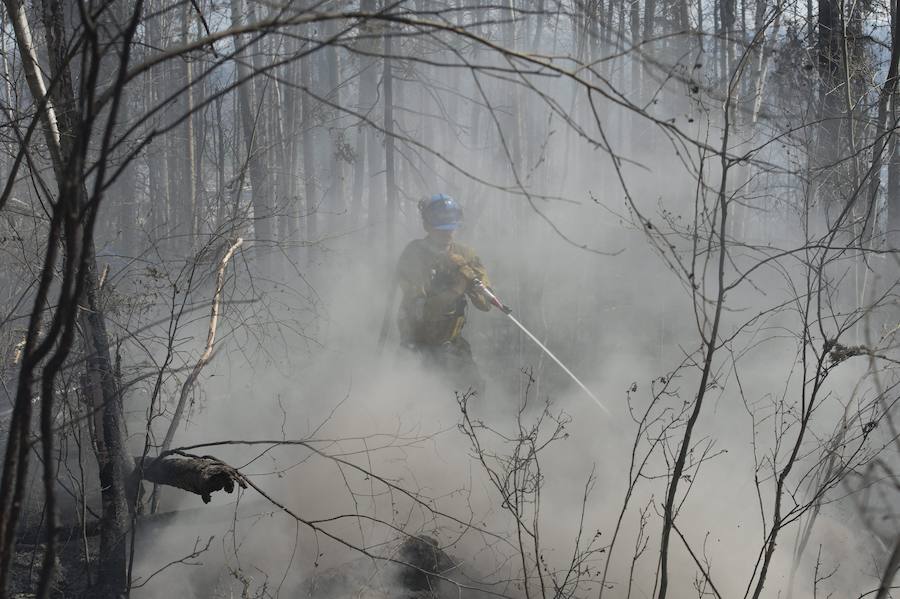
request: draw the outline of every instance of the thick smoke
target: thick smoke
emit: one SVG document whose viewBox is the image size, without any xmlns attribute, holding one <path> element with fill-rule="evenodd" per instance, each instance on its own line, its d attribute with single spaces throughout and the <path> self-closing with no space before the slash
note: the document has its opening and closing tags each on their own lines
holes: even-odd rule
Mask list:
<svg viewBox="0 0 900 599">
<path fill-rule="evenodd" d="M 519 57 L 499 56 L 485 46 L 444 33 L 397 31 L 393 58 L 395 124 L 349 100 L 350 91 L 375 71 L 354 72 L 345 86 L 323 74 L 339 53 L 346 74 L 387 50 L 349 37 L 299 60 L 294 88 L 273 77 L 273 88 L 316 115 L 302 143 L 304 189 L 281 194 L 266 213 L 242 192 L 261 181 L 241 172 L 241 155 L 216 174 L 224 229 L 201 228 L 187 258 L 178 243 L 159 244 L 159 235 L 186 236 L 181 214 L 124 223 L 139 259 L 123 258 L 119 233 L 98 232 L 100 261 L 113 264 L 105 298 L 117 340 L 117 360 L 134 379 L 125 399 L 132 455 L 140 455 L 163 439 L 168 415 L 207 338 L 209 299 L 222 239 L 244 235 L 247 243 L 229 265 L 214 357 L 202 371 L 174 445 L 237 467 L 252 485 L 203 504 L 200 497 L 169 488 L 158 489 L 160 514 L 140 518 L 133 545 L 133 597 L 396 597 L 429 584 L 443 597 L 652 597 L 657 589 L 666 496 L 682 439 L 690 425 L 692 438 L 674 504 L 677 517 L 668 545 L 670 597 L 751 595 L 772 529 L 775 489 L 783 489 L 778 540 L 761 597 L 854 597 L 876 587 L 894 523 L 876 511 L 891 501 L 855 492 L 864 469 L 893 449 L 878 394 L 895 389 L 890 373 L 876 374 L 873 338 L 890 344 L 884 311 L 857 309 L 890 299 L 891 282 L 875 285 L 887 298 L 865 297 L 871 269 L 850 247 L 823 265 L 816 254 L 848 242 L 840 235 L 819 237 L 834 223 L 835 209 L 809 199 L 837 183 L 801 165 L 816 149 L 803 131 L 788 135 L 803 119 L 796 82 L 779 70 L 762 105 L 723 88 L 722 75 L 686 42 L 663 40 L 619 54 L 623 39 L 594 41 L 610 56 L 589 69 L 573 65 L 584 54 L 546 14 L 537 19 L 533 41 L 512 39 Z M 479 254 L 499 297 L 602 401 L 605 412 L 501 312 L 469 310 L 465 333 L 487 385 L 478 396 L 453 386 L 398 342 L 395 265 L 404 244 L 423 235 L 416 201 L 436 191 L 454 195 L 466 210 L 459 238 Z M 246 149 L 281 186 L 302 160 L 265 148 Z M 213 104 L 219 121 L 208 142 L 242 141 L 238 103 Z M 210 82 L 225 85 L 264 56 L 257 39 L 247 40 L 246 61 L 209 66 Z M 387 213 L 389 127 L 394 127 L 399 178 L 396 213 Z M 747 50 L 754 76 L 768 66 L 768 54 Z M 320 30 L 297 33 L 319 41 L 338 32 L 325 19 Z M 704 364 L 714 319 L 720 326 L 705 379 Z M 150 191 L 151 167 L 141 165 L 134 176 Z M 507 23 L 489 21 L 471 30 L 487 35 Z M 354 197 L 350 164 L 365 174 Z M 260 128 L 279 129 L 279 117 L 267 114 Z M 705 404 L 696 421 L 689 416 L 700 394 Z M 793 446 L 800 424 L 809 428 L 804 441 Z M 225 27 L 221 14 L 202 26 Z M 528 62 L 530 51 L 555 57 Z M 384 72 L 372 88 L 385 94 Z M 716 320 L 718 291 L 728 285 Z M 819 386 L 816 368 L 829 374 Z"/>
<path fill-rule="evenodd" d="M 230 508 L 217 508 L 221 521 L 195 524 L 182 517 L 138 545 L 137 574 L 150 573 L 196 539 L 216 538 L 195 566 L 179 565 L 166 572 L 166 586 L 148 586 L 147 597 L 193 588 L 196 597 L 238 589 L 318 596 L 389 596 L 395 592 L 396 554 L 403 535 L 430 534 L 460 564 L 448 577 L 470 587 L 524 597 L 514 522 L 462 431 L 458 394 L 397 345 L 395 323 L 384 349 L 376 341 L 385 316 L 394 320 L 396 307 L 388 307 L 393 265 L 380 262 L 362 233 L 325 243 L 309 280 L 289 279 L 286 288 L 314 287 L 318 323 L 311 340 L 282 329 L 278 337 L 225 339 L 203 379 L 203 395 L 179 440 L 186 442 L 225 439 L 317 439 L 316 447 L 382 477 L 397 488 L 299 447 L 227 447 L 216 450 L 218 457 L 238 466 L 283 505 L 309 521 L 339 519 L 322 525 L 328 532 L 382 559 L 375 561 L 299 523 L 249 490 L 242 493 L 235 519 Z M 605 414 L 498 312 L 471 312 L 465 332 L 488 382 L 486 393 L 468 402 L 471 418 L 508 437 L 516 436 L 518 416 L 527 427 L 545 408 L 566 418 L 565 434 L 540 454 L 540 562 L 549 572 L 568 569 L 576 544 L 597 549 L 580 563 L 579 597 L 597 594 L 615 527 L 621 526 L 606 581 L 609 597 L 650 594 L 656 570 L 664 482 L 683 424 L 667 431 L 644 469 L 621 523 L 618 518 L 628 487 L 636 422 L 656 390 L 669 385 L 652 412 L 661 423 L 642 434 L 636 457 L 639 462 L 653 436 L 693 399 L 699 378 L 700 345 L 689 287 L 657 254 L 620 201 L 617 214 L 592 199 L 620 194 L 603 153 L 572 153 L 569 179 L 556 182 L 552 192 L 578 203 L 544 201 L 537 208 L 574 241 L 566 240 L 535 210 L 495 190 L 483 189 L 458 197 L 472 217 L 459 236 L 481 255 L 498 292 L 521 319 L 600 397 L 611 413 Z M 765 271 L 731 295 L 723 327 L 740 351 L 717 358 L 706 409 L 697 425 L 685 500 L 680 503 L 671 570 L 677 596 L 688 596 L 706 570 L 723 597 L 745 592 L 764 537 L 761 515 L 771 509 L 772 476 L 767 462 L 780 441 L 773 433 L 788 421 L 778 402 L 798 403 L 797 314 L 768 311 L 793 293 L 780 273 Z M 858 532 L 850 507 L 828 496 L 795 577 L 793 597 L 812 597 L 812 579 L 843 596 L 873 582 L 867 538 Z M 681 179 L 678 162 L 669 150 L 657 149 L 641 156 L 643 179 L 632 191 L 652 218 L 689 219 L 693 183 Z M 823 437 L 840 417 L 860 374 L 849 367 L 829 387 L 830 398 L 817 414 Z M 769 593 L 789 586 L 796 525 L 786 530 L 769 575 Z M 197 499 L 166 491 L 167 509 L 197 507 Z M 489 455 L 511 449 L 485 428 L 483 450 Z M 292 299 L 279 299 L 274 317 L 289 320 Z M 411 205 L 404 238 L 421 236 Z M 616 254 L 602 256 L 576 246 L 583 244 Z M 815 440 L 801 449 L 814 464 Z M 232 497 L 218 497 L 213 505 L 225 505 Z M 528 585 L 539 588 L 534 570 Z"/>
</svg>

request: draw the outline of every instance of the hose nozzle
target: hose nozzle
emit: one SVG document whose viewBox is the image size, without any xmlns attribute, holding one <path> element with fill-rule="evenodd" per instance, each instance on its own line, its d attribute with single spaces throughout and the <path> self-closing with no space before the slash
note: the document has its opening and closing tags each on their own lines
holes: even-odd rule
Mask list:
<svg viewBox="0 0 900 599">
<path fill-rule="evenodd" d="M 486 297 L 489 299 L 490 303 L 506 314 L 510 314 L 512 310 L 509 306 L 505 305 L 490 288 L 489 288 L 479 279 L 474 279 L 473 284 L 476 289 Z"/>
</svg>

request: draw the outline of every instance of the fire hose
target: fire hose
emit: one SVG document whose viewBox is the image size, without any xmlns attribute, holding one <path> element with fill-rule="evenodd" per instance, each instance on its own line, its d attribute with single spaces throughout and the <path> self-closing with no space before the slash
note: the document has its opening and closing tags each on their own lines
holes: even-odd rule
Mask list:
<svg viewBox="0 0 900 599">
<path fill-rule="evenodd" d="M 574 381 L 594 402 L 601 409 L 609 415 L 608 409 L 603 404 L 573 372 L 558 358 L 533 334 L 520 322 L 512 314 L 512 309 L 501 301 L 497 295 L 478 278 L 472 280 L 473 287 L 480 292 L 524 333 Z"/>
</svg>

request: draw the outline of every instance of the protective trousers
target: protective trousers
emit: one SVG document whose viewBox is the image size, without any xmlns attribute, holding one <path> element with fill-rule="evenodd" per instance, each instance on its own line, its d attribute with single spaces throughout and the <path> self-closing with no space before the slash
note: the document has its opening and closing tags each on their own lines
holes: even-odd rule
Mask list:
<svg viewBox="0 0 900 599">
<path fill-rule="evenodd" d="M 426 369 L 441 373 L 447 384 L 451 386 L 459 394 L 474 392 L 478 398 L 484 395 L 485 389 L 485 382 L 473 358 L 471 347 L 464 337 L 458 336 L 452 340 L 438 345 L 416 345 L 415 349 L 422 359 L 423 365 Z"/>
</svg>

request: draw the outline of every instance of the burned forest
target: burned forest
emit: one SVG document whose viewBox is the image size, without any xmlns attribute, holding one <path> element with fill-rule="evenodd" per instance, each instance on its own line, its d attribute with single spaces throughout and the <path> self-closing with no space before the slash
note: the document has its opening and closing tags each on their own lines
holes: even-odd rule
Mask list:
<svg viewBox="0 0 900 599">
<path fill-rule="evenodd" d="M 900 5 L 897 0 L 348 0 L 1 0 L 0 34 L 0 598 L 639 599 L 883 599 L 900 596 L 900 246 Z"/>
</svg>

